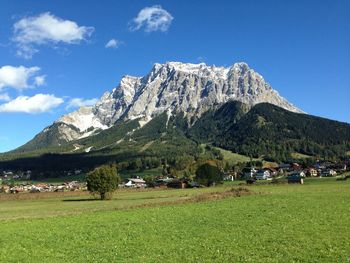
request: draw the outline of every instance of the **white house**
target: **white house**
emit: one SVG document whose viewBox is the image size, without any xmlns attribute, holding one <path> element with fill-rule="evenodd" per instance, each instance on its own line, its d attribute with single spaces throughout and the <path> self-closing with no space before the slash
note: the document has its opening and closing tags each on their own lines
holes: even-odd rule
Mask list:
<svg viewBox="0 0 350 263">
<path fill-rule="evenodd" d="M 256 179 L 259 180 L 266 180 L 271 177 L 271 175 L 269 171 L 267 170 L 259 170 L 256 174 Z"/>
<path fill-rule="evenodd" d="M 318 176 L 318 174 L 317 170 L 313 168 L 309 168 L 306 173 L 308 176 L 314 177 Z"/>
<path fill-rule="evenodd" d="M 224 175 L 224 181 L 234 181 L 235 179 L 235 178 L 232 174 L 228 173 Z"/>
<path fill-rule="evenodd" d="M 141 188 L 146 186 L 146 182 L 143 179 L 139 178 L 130 178 L 129 180 L 128 178 L 128 182 L 125 185 L 125 187 L 132 187 Z"/>
</svg>

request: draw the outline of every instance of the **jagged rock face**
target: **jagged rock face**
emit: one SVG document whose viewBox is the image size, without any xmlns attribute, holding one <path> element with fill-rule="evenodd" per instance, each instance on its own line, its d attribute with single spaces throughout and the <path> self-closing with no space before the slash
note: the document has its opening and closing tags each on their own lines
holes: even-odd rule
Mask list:
<svg viewBox="0 0 350 263">
<path fill-rule="evenodd" d="M 121 81 L 119 86 L 110 93 L 106 92 L 96 104 L 93 108 L 93 112 L 101 121 L 103 123 L 110 127 L 123 115 L 134 100 L 136 93 L 140 86 L 140 82 L 141 78 L 133 77 L 129 76 L 125 76 Z"/>
<path fill-rule="evenodd" d="M 291 111 L 300 112 L 300 110 L 295 107 L 283 98 L 264 81 L 263 77 L 250 68 L 244 63 L 236 63 L 232 67 L 228 68 L 209 66 L 202 64 L 184 64 L 175 62 L 171 62 L 164 65 L 156 64 L 153 68 L 150 74 L 142 78 L 140 86 L 137 87 L 133 101 L 126 113 L 126 118 L 131 119 L 143 117 L 148 120 L 161 113 L 169 109 L 183 112 L 188 115 L 198 117 L 214 106 L 222 104 L 230 100 L 237 100 L 252 106 L 258 103 L 267 102 L 280 106 Z"/>
<path fill-rule="evenodd" d="M 258 103 L 267 102 L 294 112 L 302 112 L 282 97 L 266 83 L 262 76 L 250 68 L 244 63 L 237 63 L 228 68 L 211 66 L 203 64 L 187 64 L 176 62 L 170 62 L 165 64 L 155 64 L 149 74 L 141 78 L 128 76 L 123 77 L 118 87 L 111 92 L 106 92 L 96 104 L 95 106 L 82 108 L 61 118 L 57 122 L 71 125 L 77 128 L 80 132 L 66 130 L 62 131 L 68 140 L 72 140 L 88 136 L 101 129 L 106 129 L 114 125 L 115 121 L 141 118 L 143 124 L 164 112 L 184 112 L 187 117 L 196 119 L 208 110 L 218 106 L 230 100 L 237 100 L 252 106 Z"/>
</svg>

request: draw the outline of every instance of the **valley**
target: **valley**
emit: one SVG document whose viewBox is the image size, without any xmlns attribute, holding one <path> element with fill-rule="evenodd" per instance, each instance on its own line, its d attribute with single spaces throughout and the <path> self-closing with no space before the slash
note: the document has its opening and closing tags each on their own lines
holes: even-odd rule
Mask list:
<svg viewBox="0 0 350 263">
<path fill-rule="evenodd" d="M 70 1 L 0 0 L 0 263 L 73 262 L 188 263 L 350 263 L 350 117 L 349 113 L 350 1 L 341 0 L 305 1 L 246 1 L 242 0 L 194 1 L 110 1 Z"/>
</svg>

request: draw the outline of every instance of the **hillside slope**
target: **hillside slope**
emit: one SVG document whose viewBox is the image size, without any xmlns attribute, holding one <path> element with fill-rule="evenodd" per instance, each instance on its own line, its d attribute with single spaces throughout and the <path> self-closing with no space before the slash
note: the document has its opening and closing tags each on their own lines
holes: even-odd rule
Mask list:
<svg viewBox="0 0 350 263">
<path fill-rule="evenodd" d="M 98 134 L 57 146 L 29 151 L 25 150 L 0 155 L 0 169 L 65 170 L 79 168 L 89 169 L 97 165 L 110 162 L 121 163 L 122 167 L 130 169 L 139 167 L 148 168 L 156 167 L 162 164 L 169 164 L 175 166 L 187 166 L 191 163 L 202 158 L 220 158 L 219 152 L 213 147 L 203 151 L 201 144 L 211 145 L 250 157 L 276 161 L 285 161 L 291 158 L 296 153 L 328 159 L 340 158 L 345 157 L 350 148 L 350 125 L 348 124 L 304 114 L 294 113 L 271 104 L 263 103 L 251 107 L 238 101 L 231 101 L 224 104 L 216 110 L 212 110 L 205 113 L 191 126 L 183 113 L 169 115 L 167 111 L 155 117 L 142 127 L 138 119 L 118 122 L 112 128 L 102 131 Z"/>
<path fill-rule="evenodd" d="M 218 111 L 206 115 L 195 124 L 189 133 L 191 138 L 199 141 L 212 143 L 218 146 L 232 151 L 250 156 L 257 157 L 262 155 L 273 160 L 285 160 L 289 158 L 291 153 L 297 152 L 322 158 L 329 158 L 345 156 L 346 152 L 350 147 L 350 125 L 348 124 L 309 115 L 305 114 L 291 112 L 271 104 L 265 103 L 258 104 L 242 116 L 242 113 L 246 111 L 246 106 L 235 102 L 224 104 Z M 219 114 L 222 112 L 228 112 L 228 114 Z"/>
</svg>

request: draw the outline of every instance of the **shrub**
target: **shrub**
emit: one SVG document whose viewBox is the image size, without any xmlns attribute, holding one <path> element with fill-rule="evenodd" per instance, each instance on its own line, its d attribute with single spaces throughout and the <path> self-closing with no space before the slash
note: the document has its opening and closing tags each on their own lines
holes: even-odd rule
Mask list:
<svg viewBox="0 0 350 263">
<path fill-rule="evenodd" d="M 113 195 L 113 193 L 118 187 L 119 182 L 121 182 L 121 178 L 118 176 L 116 166 L 111 166 L 105 165 L 95 169 L 89 173 L 87 175 L 87 187 L 89 191 L 93 194 L 99 194 L 101 199 L 102 200 L 111 199 Z"/>
</svg>

